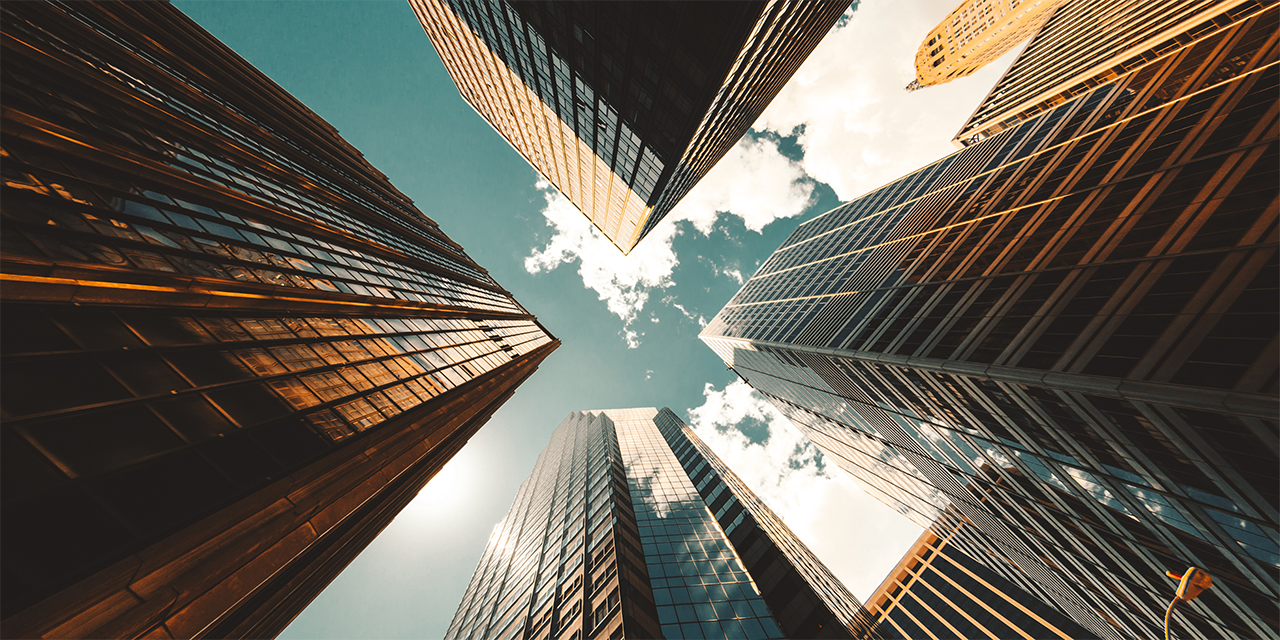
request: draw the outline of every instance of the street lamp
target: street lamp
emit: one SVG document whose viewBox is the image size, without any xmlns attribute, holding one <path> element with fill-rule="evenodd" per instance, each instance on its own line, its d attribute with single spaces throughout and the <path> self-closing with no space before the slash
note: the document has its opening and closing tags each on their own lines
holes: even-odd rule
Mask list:
<svg viewBox="0 0 1280 640">
<path fill-rule="evenodd" d="M 1170 632 L 1169 625 L 1172 611 L 1178 601 L 1190 601 L 1196 599 L 1203 591 L 1212 587 L 1213 583 L 1211 576 L 1206 572 L 1196 567 L 1192 566 L 1181 575 L 1166 570 L 1166 576 L 1180 581 L 1174 597 L 1171 601 L 1165 615 L 1164 624 L 1165 640 L 1170 640 Z"/>
</svg>

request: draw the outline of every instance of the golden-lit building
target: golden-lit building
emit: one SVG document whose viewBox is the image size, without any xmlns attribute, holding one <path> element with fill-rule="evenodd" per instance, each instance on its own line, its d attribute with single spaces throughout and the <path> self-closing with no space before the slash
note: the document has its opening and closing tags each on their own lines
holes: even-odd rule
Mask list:
<svg viewBox="0 0 1280 640">
<path fill-rule="evenodd" d="M 494 529 L 444 639 L 617 640 L 624 638 L 715 640 L 851 639 L 865 636 L 868 619 L 859 602 L 765 503 L 670 409 L 636 408 L 571 413 L 557 428 L 526 481 L 518 489 L 509 512 Z"/>
<path fill-rule="evenodd" d="M 943 84 L 971 74 L 1000 57 L 1036 33 L 1066 0 L 966 0 L 932 30 L 918 49 L 915 62 L 916 78 L 906 89 L 914 90 L 927 86 Z"/>
<path fill-rule="evenodd" d="M 610 2 L 520 2 L 469 0 L 411 0 L 411 5 L 463 98 L 550 183 L 588 217 L 596 228 L 626 254 L 631 251 L 741 137 L 849 6 L 848 0 L 690 3 Z"/>
<path fill-rule="evenodd" d="M 2 637 L 274 637 L 350 563 L 559 345 L 537 320 L 322 119 L 168 3 L 6 2 L 0 8 L 3 30 L 3 208 L 0 212 L 0 453 L 0 604 Z"/>
<path fill-rule="evenodd" d="M 1253 13 L 1272 2 L 1258 0 L 1073 0 L 1062 5 L 1035 35 L 952 140 L 957 146 L 966 145 L 992 136 L 1182 47 L 1202 34 Z M 1244 61 L 1233 61 L 1239 67 Z"/>
<path fill-rule="evenodd" d="M 1001 640 L 1082 640 L 1094 636 L 1050 605 L 1015 585 L 951 543 L 955 529 L 931 527 L 924 532 L 869 598 L 866 606 L 874 624 L 870 637 L 882 639 L 939 640 L 954 638 Z"/>
</svg>

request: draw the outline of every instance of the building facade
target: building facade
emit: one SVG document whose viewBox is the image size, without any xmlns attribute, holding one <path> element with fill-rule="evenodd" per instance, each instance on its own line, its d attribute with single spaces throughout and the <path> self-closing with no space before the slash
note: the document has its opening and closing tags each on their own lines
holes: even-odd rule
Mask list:
<svg viewBox="0 0 1280 640">
<path fill-rule="evenodd" d="M 1139 0 L 1070 0 L 1051 16 L 954 137 L 953 141 L 958 147 L 982 140 L 1096 87 L 1183 46 L 1197 37 L 1273 4 L 1270 0 L 1174 0 L 1156 3 Z"/>
<path fill-rule="evenodd" d="M 8 637 L 271 637 L 278 632 L 348 564 L 559 344 L 525 309 L 323 120 L 167 3 L 5 3 L 3 11 L 3 184 L 0 337 L 2 476 L 3 634 Z"/>
<path fill-rule="evenodd" d="M 915 62 L 916 79 L 906 88 L 911 91 L 928 86 L 943 84 L 971 74 L 999 58 L 1035 34 L 1065 0 L 965 0 L 929 33 L 917 51 Z"/>
<path fill-rule="evenodd" d="M 496 526 L 447 634 L 449 640 L 477 639 L 584 640 L 602 638 L 850 638 L 867 631 L 867 618 L 859 602 L 669 408 L 574 412 L 557 428 L 529 478 L 522 484 L 507 516 Z"/>
<path fill-rule="evenodd" d="M 1277 154 L 1276 127 L 1277 11 L 1256 5 L 1182 37 L 1182 44 L 1086 93 L 799 226 L 707 327 L 701 339 L 872 493 L 928 528 L 951 507 L 966 527 L 951 541 L 1016 585 L 1055 605 L 1098 637 L 1158 636 L 1173 587 L 1162 573 L 1195 565 L 1214 575 L 1215 589 L 1173 615 L 1186 637 L 1273 637 L 1277 627 L 1277 392 Z"/>
<path fill-rule="evenodd" d="M 797 1 L 689 3 L 513 2 L 504 0 L 410 0 L 413 8 L 463 98 L 624 253 L 628 253 L 742 136 L 850 4 L 846 1 L 801 2 Z"/>
<path fill-rule="evenodd" d="M 874 633 L 881 638 L 912 640 L 945 640 L 951 638 L 1002 640 L 1043 640 L 1047 639 L 1078 640 L 1095 637 L 1058 610 L 1016 586 L 950 543 L 956 532 L 948 528 L 938 530 L 927 528 L 868 600 L 867 608 L 874 621 Z"/>
</svg>

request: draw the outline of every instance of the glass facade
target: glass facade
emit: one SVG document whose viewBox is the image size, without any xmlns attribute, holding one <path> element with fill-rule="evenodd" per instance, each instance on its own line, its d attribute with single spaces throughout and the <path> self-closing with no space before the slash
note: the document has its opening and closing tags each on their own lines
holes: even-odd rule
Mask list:
<svg viewBox="0 0 1280 640">
<path fill-rule="evenodd" d="M 925 531 L 869 599 L 867 606 L 876 623 L 875 632 L 883 638 L 911 640 L 944 640 L 950 638 L 1005 640 L 1015 639 L 1038 640 L 1048 639 L 1079 640 L 1096 637 L 1051 606 L 1014 585 L 950 543 L 955 532 Z"/>
<path fill-rule="evenodd" d="M 848 1 L 683 3 L 511 2 L 504 0 L 411 0 L 411 4 L 464 99 L 625 254 L 631 250 L 741 137 L 849 5 Z"/>
<path fill-rule="evenodd" d="M 1276 302 L 1276 11 L 1239 3 L 1238 12 L 1175 38 L 1180 45 L 1148 58 L 1113 80 L 798 227 L 703 332 L 702 340 L 875 495 L 925 526 L 962 528 L 950 542 L 1021 588 L 1055 605 L 1098 637 L 1155 637 L 1174 587 L 1162 573 L 1195 565 L 1215 576 L 1215 590 L 1173 615 L 1186 637 L 1271 637 L 1275 635 L 1278 555 Z"/>
<path fill-rule="evenodd" d="M 1140 0 L 1080 0 L 1064 4 L 1039 31 L 953 139 L 958 144 L 971 144 L 1011 127 L 1024 120 L 1073 98 L 1185 45 L 1191 40 L 1253 13 L 1273 3 L 1268 0 L 1173 0 L 1157 3 Z"/>
<path fill-rule="evenodd" d="M 573 640 L 632 637 L 705 639 L 722 638 L 847 638 L 866 630 L 869 620 L 857 601 L 776 517 L 710 451 L 670 410 L 649 408 L 571 413 L 555 432 L 531 474 L 519 490 L 509 514 L 496 526 L 447 635 L 450 640 L 476 638 Z"/>
<path fill-rule="evenodd" d="M 344 567 L 558 344 L 529 313 L 326 123 L 175 9 L 165 4 L 32 3 L 4 5 L 2 252 L 0 274 L 3 410 L 3 613 L 6 634 L 99 635 L 269 635 L 277 631 Z"/>
</svg>

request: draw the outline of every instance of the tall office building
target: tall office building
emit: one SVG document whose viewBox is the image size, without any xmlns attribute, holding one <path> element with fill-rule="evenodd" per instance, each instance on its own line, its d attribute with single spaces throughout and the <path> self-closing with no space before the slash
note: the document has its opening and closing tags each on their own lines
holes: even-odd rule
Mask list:
<svg viewBox="0 0 1280 640">
<path fill-rule="evenodd" d="M 848 0 L 691 3 L 651 2 L 509 2 L 505 0 L 410 0 L 414 10 L 464 99 L 623 252 L 628 254 L 742 136 L 849 6 Z"/>
<path fill-rule="evenodd" d="M 877 636 L 888 639 L 921 640 L 944 640 L 952 638 L 1003 640 L 1082 640 L 1093 636 L 1055 608 L 1017 587 L 953 544 L 955 530 L 927 528 L 867 601 L 867 607 Z"/>
<path fill-rule="evenodd" d="M 1195 565 L 1214 575 L 1215 588 L 1173 615 L 1185 637 L 1272 637 L 1276 634 L 1278 489 L 1277 422 L 1277 10 L 1250 3 L 1177 36 L 1184 43 L 1084 94 L 799 226 L 701 334 L 706 343 L 874 494 L 929 527 L 951 506 L 969 523 L 952 542 L 970 544 L 971 557 L 1063 611 L 1099 637 L 1156 637 L 1174 586 L 1162 574 Z"/>
<path fill-rule="evenodd" d="M 912 91 L 928 86 L 944 84 L 958 78 L 970 75 L 1003 55 L 1036 33 L 1066 0 L 965 0 L 929 33 L 917 51 L 915 62 L 916 78 L 906 89 Z"/>
<path fill-rule="evenodd" d="M 865 633 L 867 618 L 859 603 L 784 525 L 669 408 L 574 412 L 557 428 L 528 479 L 522 484 L 506 517 L 496 526 L 446 636 L 450 640 L 476 639 L 517 640 L 624 638 L 847 638 Z"/>
<path fill-rule="evenodd" d="M 3 4 L 3 198 L 0 265 L 2 409 L 0 483 L 4 637 L 268 637 L 276 634 L 349 563 L 558 345 L 524 308 L 319 117 L 167 3 L 17 3 Z"/>
<path fill-rule="evenodd" d="M 1272 0 L 1164 0 L 1157 2 L 1142 0 L 1070 0 L 1051 16 L 954 137 L 953 142 L 960 146 L 982 140 L 1118 77 L 1182 47 L 1195 38 L 1272 4 Z"/>
</svg>

